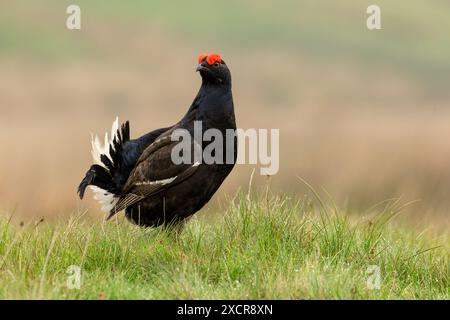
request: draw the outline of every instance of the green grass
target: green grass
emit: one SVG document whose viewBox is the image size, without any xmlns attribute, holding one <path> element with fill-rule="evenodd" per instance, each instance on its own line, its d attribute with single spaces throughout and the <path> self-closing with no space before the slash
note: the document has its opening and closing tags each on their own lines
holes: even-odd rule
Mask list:
<svg viewBox="0 0 450 320">
<path fill-rule="evenodd" d="M 379 206 L 379 214 L 372 211 L 363 218 L 350 216 L 343 211 L 327 204 L 314 204 L 308 197 L 297 202 L 285 197 L 263 197 L 249 201 L 243 196 L 230 202 L 229 209 L 221 214 L 191 219 L 180 232 L 163 229 L 143 229 L 132 225 L 121 219 L 106 223 L 93 222 L 81 216 L 74 216 L 67 222 L 51 223 L 44 222 L 21 227 L 13 225 L 5 218 L 0 221 L 0 299 L 26 298 L 61 299 L 156 299 L 198 299 L 231 298 L 264 299 L 448 299 L 448 239 L 445 235 L 437 239 L 392 225 L 390 220 L 398 212 L 396 203 L 389 202 Z M 67 289 L 67 268 L 71 265 L 79 265 L 82 271 L 81 289 Z M 381 289 L 367 289 L 368 265 L 378 265 L 381 271 Z"/>
</svg>

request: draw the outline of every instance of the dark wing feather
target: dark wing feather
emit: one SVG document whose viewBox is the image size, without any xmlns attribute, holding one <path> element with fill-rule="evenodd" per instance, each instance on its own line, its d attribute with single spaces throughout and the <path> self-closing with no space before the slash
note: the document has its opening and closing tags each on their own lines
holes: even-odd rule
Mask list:
<svg viewBox="0 0 450 320">
<path fill-rule="evenodd" d="M 177 165 L 172 162 L 171 153 L 173 148 L 178 142 L 172 141 L 170 135 L 173 130 L 170 130 L 160 137 L 145 150 L 137 162 L 136 166 L 131 173 L 123 189 L 122 195 L 115 207 L 111 212 L 109 218 L 118 212 L 148 197 L 156 194 L 186 179 L 194 173 L 198 169 L 198 164 L 181 164 Z"/>
<path fill-rule="evenodd" d="M 144 184 L 136 185 L 129 194 L 128 193 L 120 198 L 114 209 L 110 214 L 107 219 L 111 217 L 116 213 L 146 198 L 154 195 L 172 186 L 181 182 L 191 176 L 197 169 L 199 165 L 192 165 L 172 179 L 170 182 L 166 183 Z"/>
</svg>

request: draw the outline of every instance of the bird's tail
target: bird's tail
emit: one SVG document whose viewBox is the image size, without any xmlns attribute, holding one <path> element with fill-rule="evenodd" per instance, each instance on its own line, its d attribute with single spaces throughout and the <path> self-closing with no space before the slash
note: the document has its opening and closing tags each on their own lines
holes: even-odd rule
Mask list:
<svg viewBox="0 0 450 320">
<path fill-rule="evenodd" d="M 84 178 L 79 185 L 78 192 L 81 199 L 83 198 L 87 186 L 91 186 L 91 189 L 95 192 L 94 198 L 100 202 L 102 206 L 102 211 L 109 212 L 113 209 L 119 198 L 120 186 L 115 179 L 116 173 L 121 168 L 120 154 L 124 143 L 130 140 L 129 121 L 125 122 L 119 130 L 118 118 L 117 117 L 112 126 L 111 135 L 111 139 L 106 132 L 103 146 L 98 137 L 92 137 L 92 155 L 94 163 L 87 172 Z"/>
</svg>

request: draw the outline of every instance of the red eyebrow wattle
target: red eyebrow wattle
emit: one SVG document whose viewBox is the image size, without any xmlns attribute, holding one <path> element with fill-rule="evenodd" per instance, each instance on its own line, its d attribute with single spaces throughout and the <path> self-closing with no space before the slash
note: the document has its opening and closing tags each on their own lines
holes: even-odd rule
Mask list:
<svg viewBox="0 0 450 320">
<path fill-rule="evenodd" d="M 198 63 L 200 64 L 204 59 L 208 57 L 209 56 L 205 53 L 202 53 L 198 58 Z"/>
<path fill-rule="evenodd" d="M 206 60 L 209 65 L 211 65 L 215 63 L 216 62 L 217 62 L 221 63 L 222 61 L 222 57 L 218 54 L 214 53 L 212 54 L 208 56 L 207 56 Z"/>
</svg>

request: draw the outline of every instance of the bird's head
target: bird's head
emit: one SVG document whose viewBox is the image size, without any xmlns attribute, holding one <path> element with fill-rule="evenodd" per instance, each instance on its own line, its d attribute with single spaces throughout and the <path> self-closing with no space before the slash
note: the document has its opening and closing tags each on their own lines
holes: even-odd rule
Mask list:
<svg viewBox="0 0 450 320">
<path fill-rule="evenodd" d="M 214 53 L 209 55 L 203 52 L 198 59 L 198 65 L 196 71 L 200 72 L 202 78 L 204 83 L 221 85 L 227 85 L 231 84 L 231 75 L 229 70 L 227 66 L 220 55 Z"/>
</svg>

